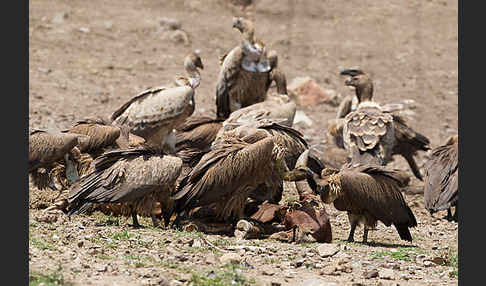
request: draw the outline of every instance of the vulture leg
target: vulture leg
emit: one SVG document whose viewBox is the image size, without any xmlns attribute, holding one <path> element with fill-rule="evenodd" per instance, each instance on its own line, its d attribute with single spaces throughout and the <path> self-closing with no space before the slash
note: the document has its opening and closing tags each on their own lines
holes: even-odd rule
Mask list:
<svg viewBox="0 0 486 286">
<path fill-rule="evenodd" d="M 367 243 L 368 233 L 369 229 L 367 225 L 365 223 L 364 227 L 363 236 L 363 243 L 365 244 Z"/>
<path fill-rule="evenodd" d="M 156 215 L 152 213 L 151 215 L 152 223 L 153 221 L 153 226 L 157 228 L 159 225 L 158 219 L 157 219 Z"/>
<path fill-rule="evenodd" d="M 458 222 L 458 204 L 456 204 L 455 209 L 454 215 L 453 215 L 452 219 L 456 222 Z"/>
<path fill-rule="evenodd" d="M 142 227 L 141 226 L 138 221 L 137 215 L 135 211 L 136 210 L 133 210 L 131 216 L 132 216 L 133 226 L 133 227 L 138 228 Z"/>
<path fill-rule="evenodd" d="M 348 242 L 354 242 L 354 236 L 355 230 L 358 224 L 359 220 L 359 216 L 348 213 L 348 217 L 350 224 L 351 228 L 350 229 L 349 237 L 348 238 Z"/>
<path fill-rule="evenodd" d="M 447 210 L 447 216 L 445 217 L 444 218 L 449 221 L 451 221 L 453 219 L 452 214 L 451 208 L 450 206 Z"/>
</svg>

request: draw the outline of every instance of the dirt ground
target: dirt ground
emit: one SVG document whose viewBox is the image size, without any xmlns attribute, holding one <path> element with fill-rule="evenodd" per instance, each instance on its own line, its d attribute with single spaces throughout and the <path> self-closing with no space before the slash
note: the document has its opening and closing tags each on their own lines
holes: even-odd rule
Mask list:
<svg viewBox="0 0 486 286">
<path fill-rule="evenodd" d="M 252 1 L 206 0 L 157 1 L 153 0 L 82 1 L 76 0 L 30 0 L 29 5 L 29 127 L 59 130 L 69 128 L 76 120 L 95 115 L 108 116 L 130 98 L 145 88 L 170 83 L 176 75 L 184 75 L 183 58 L 189 52 L 199 48 L 204 65 L 201 82 L 196 92 L 196 114 L 215 114 L 215 82 L 219 71 L 218 58 L 239 43 L 239 33 L 231 27 L 232 16 L 245 16 L 256 22 L 256 35 L 279 54 L 279 66 L 286 73 L 289 84 L 295 77 L 310 76 L 323 88 L 335 90 L 341 97 L 354 92 L 344 86 L 339 70 L 357 66 L 371 74 L 375 84 L 375 100 L 383 104 L 411 98 L 416 106 L 408 117 L 409 125 L 429 138 L 433 148 L 441 144 L 458 130 L 458 3 L 443 0 L 413 1 L 259 0 L 247 7 L 233 3 Z M 329 205 L 334 242 L 340 251 L 332 257 L 320 257 L 317 243 L 289 244 L 268 240 L 252 240 L 238 241 L 234 238 L 151 228 L 133 229 L 127 225 L 130 221 L 100 215 L 75 217 L 69 220 L 62 214 L 47 214 L 35 209 L 30 209 L 29 268 L 31 283 L 89 285 L 163 285 L 165 279 L 172 285 L 227 285 L 261 284 L 267 285 L 457 285 L 457 224 L 441 219 L 446 213 L 430 216 L 424 209 L 423 194 L 404 193 L 417 219 L 419 226 L 411 230 L 414 240 L 412 244 L 402 242 L 394 229 L 381 224 L 369 235 L 370 245 L 346 242 L 349 227 L 346 214 Z M 322 104 L 300 108 L 312 121 L 312 125 L 296 124 L 296 128 L 303 132 L 313 148 L 322 151 L 328 119 L 334 118 L 337 107 Z M 236 253 L 238 264 L 225 264 L 227 253 Z M 408 170 L 405 160 L 397 157 L 392 166 Z M 179 30 L 170 30 L 167 18 L 176 19 L 180 24 Z M 420 190 L 421 182 L 413 178 L 412 185 Z M 420 154 L 418 164 L 423 164 L 427 154 Z M 361 238 L 362 229 L 358 229 L 355 238 Z M 140 220 L 148 227 L 150 220 Z M 31 195 L 39 190 L 30 188 Z"/>
</svg>

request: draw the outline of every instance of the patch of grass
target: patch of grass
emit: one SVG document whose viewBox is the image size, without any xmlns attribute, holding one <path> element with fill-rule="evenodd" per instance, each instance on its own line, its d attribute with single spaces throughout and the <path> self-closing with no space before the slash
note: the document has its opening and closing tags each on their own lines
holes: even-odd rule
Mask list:
<svg viewBox="0 0 486 286">
<path fill-rule="evenodd" d="M 264 262 L 270 264 L 281 263 L 281 259 L 280 258 L 266 257 L 264 258 Z"/>
<path fill-rule="evenodd" d="M 46 250 L 47 249 L 52 250 L 56 250 L 56 249 L 55 245 L 49 243 L 39 238 L 31 236 L 29 236 L 30 244 L 31 242 L 33 246 L 42 250 Z"/>
<path fill-rule="evenodd" d="M 422 250 L 420 250 L 416 248 L 408 247 L 398 247 L 395 252 L 390 250 L 376 251 L 371 254 L 372 259 L 373 258 L 382 258 L 386 256 L 392 257 L 393 258 L 397 260 L 410 261 L 415 261 L 416 256 L 420 253 L 425 252 Z"/>
<path fill-rule="evenodd" d="M 448 266 L 452 266 L 454 269 L 454 271 L 452 273 L 453 277 L 458 278 L 458 253 L 456 252 L 454 253 L 449 253 L 447 256 L 447 261 L 446 265 Z"/>
<path fill-rule="evenodd" d="M 128 240 L 130 238 L 130 234 L 127 229 L 122 231 L 118 232 L 112 235 L 112 239 L 120 241 L 121 240 Z"/>
<path fill-rule="evenodd" d="M 115 257 L 103 254 L 99 254 L 101 255 L 97 255 L 96 258 L 106 260 L 114 259 Z"/>
<path fill-rule="evenodd" d="M 29 273 L 29 286 L 35 286 L 43 284 L 43 285 L 48 286 L 60 285 L 64 285 L 68 286 L 73 284 L 69 282 L 64 280 L 62 273 L 59 273 L 59 271 L 56 271 L 50 274 L 46 274 L 38 272 L 33 272 Z"/>
<path fill-rule="evenodd" d="M 233 285 L 238 286 L 255 285 L 256 282 L 254 278 L 249 279 L 243 275 L 239 265 L 228 264 L 224 266 L 222 271 L 212 272 L 207 275 L 201 275 L 193 272 L 190 282 L 195 286 L 218 286 Z"/>
</svg>

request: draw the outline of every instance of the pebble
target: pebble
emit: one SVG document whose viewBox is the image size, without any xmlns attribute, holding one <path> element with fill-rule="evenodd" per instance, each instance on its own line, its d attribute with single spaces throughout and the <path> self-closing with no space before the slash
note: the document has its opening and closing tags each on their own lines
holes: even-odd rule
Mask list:
<svg viewBox="0 0 486 286">
<path fill-rule="evenodd" d="M 378 277 L 379 275 L 378 271 L 376 269 L 372 269 L 374 270 L 365 271 L 363 275 L 365 279 L 369 279 Z"/>
<path fill-rule="evenodd" d="M 394 271 L 390 269 L 381 269 L 379 272 L 379 277 L 383 279 L 389 280 L 393 280 L 395 279 L 394 275 Z"/>
<path fill-rule="evenodd" d="M 304 281 L 300 284 L 297 285 L 306 286 L 338 286 L 338 284 L 334 282 L 331 282 L 325 281 L 321 279 L 316 278 L 312 278 Z"/>
<path fill-rule="evenodd" d="M 239 255 L 235 253 L 226 253 L 222 255 L 219 260 L 220 260 L 222 264 L 238 264 L 240 261 L 241 260 L 240 255 Z"/>
<path fill-rule="evenodd" d="M 320 256 L 324 258 L 325 257 L 330 257 L 334 255 L 340 251 L 340 247 L 338 245 L 334 244 L 329 244 L 325 243 L 327 244 L 320 244 L 322 245 L 318 246 L 317 251 Z"/>
</svg>

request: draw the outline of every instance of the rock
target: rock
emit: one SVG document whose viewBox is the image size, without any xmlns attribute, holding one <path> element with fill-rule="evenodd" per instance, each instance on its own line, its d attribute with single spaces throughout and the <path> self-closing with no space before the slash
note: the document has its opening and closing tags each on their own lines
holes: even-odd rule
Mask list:
<svg viewBox="0 0 486 286">
<path fill-rule="evenodd" d="M 98 272 L 106 272 L 108 268 L 108 266 L 106 265 L 100 265 L 96 266 L 95 270 Z"/>
<path fill-rule="evenodd" d="M 82 247 L 84 245 L 84 241 L 82 240 L 81 240 L 77 242 L 77 246 L 80 247 Z"/>
<path fill-rule="evenodd" d="M 104 25 L 105 29 L 110 30 L 113 28 L 113 21 L 109 20 L 108 21 L 104 21 Z"/>
<path fill-rule="evenodd" d="M 173 42 L 177 43 L 181 43 L 185 45 L 188 45 L 190 42 L 187 33 L 181 30 L 176 30 L 170 34 L 170 38 Z"/>
<path fill-rule="evenodd" d="M 226 253 L 222 255 L 219 260 L 220 260 L 222 264 L 237 264 L 240 262 L 240 258 L 241 259 L 239 255 L 235 253 Z"/>
<path fill-rule="evenodd" d="M 163 276 L 161 277 L 157 280 L 155 282 L 156 285 L 165 286 L 169 286 L 170 284 L 167 278 Z"/>
<path fill-rule="evenodd" d="M 436 264 L 439 265 L 445 265 L 447 263 L 446 259 L 445 259 L 441 257 L 434 257 L 434 258 L 429 261 L 431 261 Z"/>
<path fill-rule="evenodd" d="M 69 17 L 67 16 L 69 16 L 67 12 L 59 12 L 61 13 L 57 13 L 53 18 L 51 22 L 54 24 L 61 24 L 65 22 L 63 21 Z"/>
<path fill-rule="evenodd" d="M 325 266 L 320 272 L 320 275 L 331 275 L 336 276 L 340 275 L 340 274 L 336 267 L 331 265 L 327 265 L 329 266 Z"/>
<path fill-rule="evenodd" d="M 205 263 L 211 265 L 215 265 L 220 263 L 218 262 L 220 262 L 218 258 L 215 254 L 212 253 L 208 254 L 205 258 Z"/>
<path fill-rule="evenodd" d="M 322 244 L 317 247 L 317 251 L 320 256 L 324 258 L 326 257 L 330 257 L 334 255 L 339 252 L 340 248 L 339 245 L 335 244 L 329 244 L 325 243 L 327 244 Z"/>
<path fill-rule="evenodd" d="M 289 96 L 294 99 L 301 106 L 314 106 L 325 103 L 334 106 L 338 106 L 340 102 L 339 96 L 336 91 L 329 89 L 324 89 L 317 84 L 312 78 L 308 77 L 297 77 L 289 84 L 288 89 Z"/>
<path fill-rule="evenodd" d="M 297 285 L 306 286 L 338 286 L 338 284 L 334 282 L 330 282 L 317 278 L 313 278 L 311 279 L 305 280 L 300 284 Z"/>
<path fill-rule="evenodd" d="M 181 29 L 181 25 L 180 21 L 174 18 L 168 18 L 164 17 L 159 19 L 159 24 L 163 27 L 169 30 L 176 30 Z"/>
<path fill-rule="evenodd" d="M 375 269 L 371 269 L 373 270 L 366 271 L 363 273 L 363 277 L 366 279 L 369 279 L 378 277 L 379 275 L 378 271 Z"/>
<path fill-rule="evenodd" d="M 90 31 L 90 29 L 86 27 L 83 27 L 79 28 L 79 31 L 85 33 L 89 33 Z"/>
<path fill-rule="evenodd" d="M 379 277 L 383 279 L 392 280 L 396 279 L 395 278 L 394 271 L 391 269 L 381 269 L 379 272 Z"/>
<path fill-rule="evenodd" d="M 262 275 L 272 276 L 276 273 L 274 269 L 270 267 L 266 267 L 262 270 L 261 274 L 262 272 Z"/>
<path fill-rule="evenodd" d="M 302 266 L 306 260 L 305 258 L 303 258 L 296 260 L 294 263 L 294 265 L 296 268 Z"/>
<path fill-rule="evenodd" d="M 293 124 L 295 125 L 301 123 L 304 125 L 308 127 L 311 127 L 313 123 L 313 121 L 301 110 L 297 110 L 295 114 Z"/>
<path fill-rule="evenodd" d="M 424 263 L 422 264 L 426 267 L 430 267 L 435 265 L 434 264 L 432 261 L 426 260 L 422 262 Z"/>
</svg>

